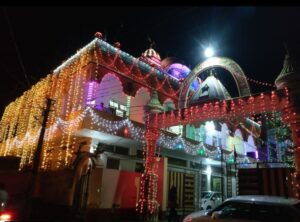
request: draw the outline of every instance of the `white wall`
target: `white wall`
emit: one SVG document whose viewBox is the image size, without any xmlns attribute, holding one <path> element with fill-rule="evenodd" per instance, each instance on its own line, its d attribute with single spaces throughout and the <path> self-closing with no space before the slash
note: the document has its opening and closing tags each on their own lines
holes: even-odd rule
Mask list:
<svg viewBox="0 0 300 222">
<path fill-rule="evenodd" d="M 136 121 L 142 123 L 144 123 L 144 119 L 143 121 L 144 115 L 144 106 L 149 102 L 150 98 L 150 94 L 148 90 L 146 88 L 142 87 L 137 91 L 136 96 L 131 98 L 130 115 L 130 120 Z"/>
<path fill-rule="evenodd" d="M 103 178 L 102 182 L 101 193 L 101 205 L 100 203 L 101 208 L 112 208 L 117 187 L 118 183 L 119 175 L 120 171 L 111 169 L 103 169 L 103 174 L 102 178 Z"/>
<path fill-rule="evenodd" d="M 234 134 L 234 146 L 236 150 L 237 153 L 245 155 L 244 141 L 243 138 L 242 134 L 240 130 L 241 129 L 236 129 L 235 133 Z"/>
<path fill-rule="evenodd" d="M 105 107 L 109 107 L 109 102 L 110 100 L 114 100 L 117 102 L 126 106 L 127 100 L 127 95 L 123 92 L 123 88 L 121 83 L 117 76 L 115 74 L 107 73 L 103 78 L 96 90 L 95 96 L 96 98 L 96 104 L 98 105 L 102 102 L 103 102 Z"/>
<path fill-rule="evenodd" d="M 120 165 L 119 170 L 130 171 L 134 171 L 135 169 L 136 162 L 130 159 L 121 159 L 120 161 Z"/>
<path fill-rule="evenodd" d="M 227 142 L 229 134 L 229 132 L 228 127 L 226 123 L 223 123 L 221 126 L 221 145 L 223 149 L 227 148 Z"/>
<path fill-rule="evenodd" d="M 252 135 L 249 135 L 247 140 L 246 147 L 246 152 L 254 152 L 258 149 L 257 148 L 256 146 Z"/>
</svg>

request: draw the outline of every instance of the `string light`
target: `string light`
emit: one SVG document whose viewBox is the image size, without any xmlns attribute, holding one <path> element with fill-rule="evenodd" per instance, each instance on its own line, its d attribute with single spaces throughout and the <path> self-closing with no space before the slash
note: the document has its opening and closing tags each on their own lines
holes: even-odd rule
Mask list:
<svg viewBox="0 0 300 222">
<path fill-rule="evenodd" d="M 273 84 L 265 82 L 262 82 L 257 80 L 251 79 L 253 78 L 246 77 L 248 81 L 249 81 L 256 84 L 260 85 L 265 86 L 276 88 L 277 87 Z"/>
<path fill-rule="evenodd" d="M 284 110 L 283 120 L 293 125 L 296 121 L 296 113 L 289 108 L 288 89 L 283 89 L 284 95 L 279 91 L 242 98 L 201 104 L 169 113 L 156 115 L 153 122 L 149 115 L 146 125 L 146 129 L 135 127 L 134 123 L 127 119 L 118 121 L 111 121 L 101 117 L 90 107 L 85 108 L 86 94 L 91 100 L 95 89 L 89 90 L 84 87 L 88 81 L 101 81 L 98 71 L 99 67 L 104 67 L 110 71 L 117 73 L 122 83 L 128 80 L 149 88 L 156 88 L 160 94 L 172 99 L 176 103 L 180 89 L 180 82 L 163 71 L 153 67 L 146 63 L 114 47 L 97 37 L 56 69 L 53 73 L 42 79 L 29 90 L 6 107 L 1 120 L 0 135 L 0 156 L 15 155 L 21 157 L 20 169 L 31 166 L 40 132 L 40 123 L 38 122 L 42 115 L 42 111 L 45 106 L 45 98 L 50 97 L 56 101 L 47 124 L 43 154 L 42 169 L 49 169 L 49 159 L 54 157 L 52 150 L 56 146 L 56 168 L 69 166 L 71 154 L 76 144 L 76 138 L 72 137 L 72 133 L 76 131 L 87 116 L 91 117 L 91 126 L 102 132 L 117 135 L 120 129 L 128 128 L 131 138 L 143 144 L 145 148 L 145 171 L 142 176 L 139 206 L 140 212 L 144 211 L 146 206 L 150 213 L 155 213 L 157 206 L 156 194 L 157 190 L 157 171 L 156 147 L 174 148 L 178 143 L 188 153 L 194 155 L 198 154 L 214 158 L 219 156 L 221 150 L 217 149 L 210 151 L 205 145 L 193 144 L 179 136 L 174 138 L 166 135 L 157 129 L 174 125 L 185 125 L 195 121 L 204 121 L 214 119 L 219 120 L 250 116 L 262 112 L 274 112 L 278 110 Z M 87 74 L 88 66 L 91 62 L 96 64 L 95 74 Z M 273 85 L 256 81 L 256 83 L 273 87 Z M 228 155 L 224 158 L 231 158 L 232 154 Z"/>
</svg>

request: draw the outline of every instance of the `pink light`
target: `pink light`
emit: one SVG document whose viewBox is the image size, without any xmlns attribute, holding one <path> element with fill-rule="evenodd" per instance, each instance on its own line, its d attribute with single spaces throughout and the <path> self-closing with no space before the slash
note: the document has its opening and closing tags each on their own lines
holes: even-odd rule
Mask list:
<svg viewBox="0 0 300 222">
<path fill-rule="evenodd" d="M 87 102 L 85 103 L 91 105 L 93 94 L 94 86 L 96 82 L 93 81 L 88 83 L 88 87 L 86 99 Z"/>
<path fill-rule="evenodd" d="M 258 153 L 258 151 L 255 151 L 255 158 L 258 159 L 259 158 Z"/>
</svg>

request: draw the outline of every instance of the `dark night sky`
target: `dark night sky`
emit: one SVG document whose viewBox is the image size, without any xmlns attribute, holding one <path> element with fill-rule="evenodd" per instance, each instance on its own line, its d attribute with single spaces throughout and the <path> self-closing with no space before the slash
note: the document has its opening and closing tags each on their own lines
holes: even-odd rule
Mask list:
<svg viewBox="0 0 300 222">
<path fill-rule="evenodd" d="M 106 35 L 108 42 L 112 44 L 118 40 L 121 44 L 121 49 L 136 57 L 140 55 L 149 45 L 148 36 L 157 43 L 155 49 L 159 52 L 162 58 L 169 56 L 175 56 L 191 67 L 203 61 L 202 47 L 210 43 L 217 48 L 217 55 L 231 58 L 239 64 L 247 75 L 251 78 L 269 82 L 274 82 L 282 67 L 285 53 L 283 42 L 295 42 L 300 39 L 300 7 L 294 7 L 169 7 L 97 7 L 13 7 L 1 8 L 0 15 L 0 25 L 1 29 L 0 42 L 1 59 L 0 64 L 0 112 L 2 113 L 5 106 L 29 88 L 27 83 L 14 46 L 14 42 L 10 31 L 11 27 L 26 72 L 32 85 L 45 76 L 76 52 L 80 48 L 93 40 L 95 31 L 99 31 Z M 269 90 L 268 88 L 256 88 L 256 85 L 250 84 L 252 91 Z"/>
</svg>

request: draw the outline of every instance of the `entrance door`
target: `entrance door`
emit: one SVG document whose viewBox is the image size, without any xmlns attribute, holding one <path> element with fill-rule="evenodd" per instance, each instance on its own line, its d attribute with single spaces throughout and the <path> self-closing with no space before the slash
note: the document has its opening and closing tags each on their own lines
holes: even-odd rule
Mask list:
<svg viewBox="0 0 300 222">
<path fill-rule="evenodd" d="M 218 177 L 212 176 L 211 183 L 211 190 L 214 191 L 220 192 L 222 191 L 221 188 L 221 177 Z"/>
<path fill-rule="evenodd" d="M 178 210 L 184 213 L 184 214 L 188 212 L 193 212 L 195 209 L 195 189 L 196 183 L 195 178 L 195 174 L 191 173 L 178 172 L 176 171 L 169 170 L 168 173 L 168 191 L 170 191 L 171 187 L 175 185 L 177 192 L 177 202 Z"/>
<path fill-rule="evenodd" d="M 185 173 L 184 176 L 184 189 L 183 196 L 184 200 L 183 203 L 183 207 L 185 212 L 193 212 L 195 208 L 195 174 L 191 174 Z"/>
</svg>

